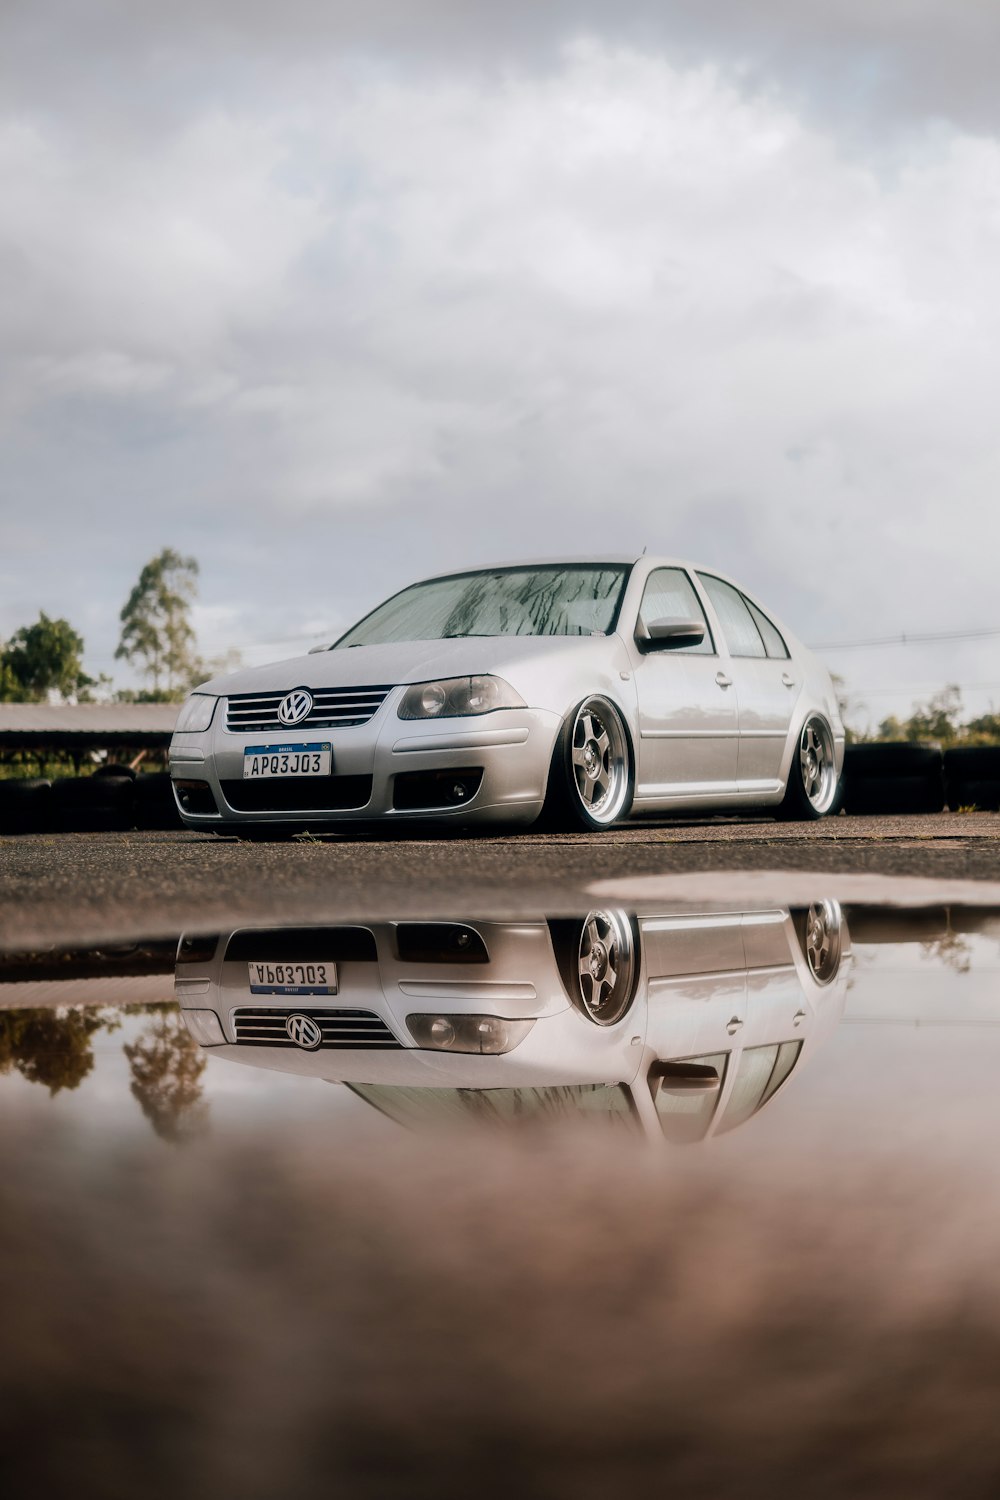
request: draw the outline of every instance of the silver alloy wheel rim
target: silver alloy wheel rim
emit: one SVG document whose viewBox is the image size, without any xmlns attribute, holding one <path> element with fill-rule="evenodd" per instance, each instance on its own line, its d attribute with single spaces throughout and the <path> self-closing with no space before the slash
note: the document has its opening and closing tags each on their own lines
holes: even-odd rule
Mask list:
<svg viewBox="0 0 1000 1500">
<path fill-rule="evenodd" d="M 609 825 L 620 813 L 627 797 L 629 781 L 627 741 L 619 715 L 610 703 L 600 698 L 591 698 L 581 705 L 574 720 L 571 752 L 573 781 L 580 804 L 591 820 L 600 825 Z"/>
<path fill-rule="evenodd" d="M 597 1024 L 607 1026 L 618 1022 L 626 1012 L 632 996 L 635 953 L 631 924 L 625 913 L 614 911 L 594 911 L 587 916 L 583 924 L 578 951 L 578 993 L 585 1015 Z"/>
<path fill-rule="evenodd" d="M 842 946 L 842 917 L 839 905 L 831 900 L 812 904 L 806 915 L 805 953 L 807 964 L 815 980 L 821 984 L 828 984 L 835 978 L 840 966 Z"/>
<path fill-rule="evenodd" d="M 816 812 L 825 813 L 832 806 L 836 791 L 837 781 L 832 734 L 824 721 L 816 717 L 808 719 L 801 732 L 799 743 L 799 766 L 803 789 L 807 799 Z"/>
</svg>

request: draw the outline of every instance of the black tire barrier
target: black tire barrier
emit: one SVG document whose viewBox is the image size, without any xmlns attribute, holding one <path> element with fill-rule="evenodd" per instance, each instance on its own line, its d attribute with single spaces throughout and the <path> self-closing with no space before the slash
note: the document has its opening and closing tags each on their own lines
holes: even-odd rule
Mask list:
<svg viewBox="0 0 1000 1500">
<path fill-rule="evenodd" d="M 134 782 L 128 776 L 94 775 L 87 777 L 58 778 L 53 782 L 51 794 L 52 828 L 60 832 L 126 831 L 134 826 Z"/>
<path fill-rule="evenodd" d="M 140 774 L 134 782 L 134 809 L 135 825 L 138 829 L 147 830 L 180 829 L 183 825 L 172 789 L 169 772 Z"/>
<path fill-rule="evenodd" d="M 130 766 L 117 763 L 109 762 L 96 767 L 92 775 L 98 777 L 122 777 L 135 781 L 136 773 Z"/>
<path fill-rule="evenodd" d="M 1000 746 L 969 746 L 950 749 L 945 752 L 944 759 L 945 788 L 947 805 L 953 812 L 965 806 L 992 811 L 1000 810 Z"/>
<path fill-rule="evenodd" d="M 940 812 L 945 804 L 943 757 L 939 747 L 905 742 L 888 742 L 871 744 L 848 745 L 845 756 L 843 804 L 846 812 L 854 815 Z"/>
<path fill-rule="evenodd" d="M 51 825 L 51 782 L 41 779 L 17 778 L 0 779 L 0 835 L 30 833 L 47 831 Z"/>
<path fill-rule="evenodd" d="M 952 930 L 950 911 L 946 907 L 902 908 L 852 905 L 845 910 L 852 943 L 867 945 L 897 944 L 939 941 L 947 937 Z"/>
</svg>

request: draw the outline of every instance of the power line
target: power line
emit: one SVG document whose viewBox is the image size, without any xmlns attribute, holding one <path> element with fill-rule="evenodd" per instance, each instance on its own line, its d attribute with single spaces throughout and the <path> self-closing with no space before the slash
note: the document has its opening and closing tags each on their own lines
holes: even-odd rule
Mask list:
<svg viewBox="0 0 1000 1500">
<path fill-rule="evenodd" d="M 990 628 L 940 632 L 916 633 L 901 633 L 901 635 L 847 642 L 823 643 L 809 648 L 818 651 L 833 651 L 882 647 L 886 646 L 920 644 L 950 641 L 983 639 L 1000 637 L 1000 627 Z"/>
</svg>

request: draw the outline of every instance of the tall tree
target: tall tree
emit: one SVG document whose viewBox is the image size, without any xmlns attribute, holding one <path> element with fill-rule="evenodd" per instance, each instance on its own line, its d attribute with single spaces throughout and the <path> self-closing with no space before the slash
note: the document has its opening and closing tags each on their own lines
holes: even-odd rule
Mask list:
<svg viewBox="0 0 1000 1500">
<path fill-rule="evenodd" d="M 191 605 L 197 591 L 198 562 L 193 558 L 182 556 L 172 548 L 165 548 L 145 565 L 120 614 L 122 628 L 116 658 L 129 660 L 152 683 L 152 696 L 170 698 L 182 695 L 198 675 L 199 661 L 194 649 L 195 634 L 190 621 Z"/>
<path fill-rule="evenodd" d="M 180 1141 L 204 1128 L 207 1117 L 207 1106 L 202 1097 L 202 1077 L 207 1061 L 200 1047 L 193 1041 L 178 1014 L 158 1013 L 134 1043 L 123 1048 L 132 1076 L 131 1091 L 158 1136 L 169 1141 Z"/>
<path fill-rule="evenodd" d="M 94 684 L 82 666 L 83 640 L 65 619 L 52 619 L 41 611 L 38 621 L 17 631 L 0 651 L 0 700 L 41 702 L 54 690 L 65 697 L 76 697 Z"/>
</svg>

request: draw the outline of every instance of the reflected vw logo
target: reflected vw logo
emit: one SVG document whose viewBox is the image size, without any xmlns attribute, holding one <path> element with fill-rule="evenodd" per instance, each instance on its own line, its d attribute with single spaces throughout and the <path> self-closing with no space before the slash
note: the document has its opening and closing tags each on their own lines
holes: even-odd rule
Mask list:
<svg viewBox="0 0 1000 1500">
<path fill-rule="evenodd" d="M 299 1013 L 291 1015 L 285 1020 L 286 1031 L 290 1039 L 298 1046 L 306 1050 L 316 1050 L 322 1042 L 322 1032 L 317 1022 L 307 1015 Z"/>
<path fill-rule="evenodd" d="M 278 707 L 278 718 L 283 724 L 291 726 L 299 723 L 307 717 L 313 706 L 313 697 L 307 689 L 299 688 L 289 693 L 280 703 Z"/>
</svg>

